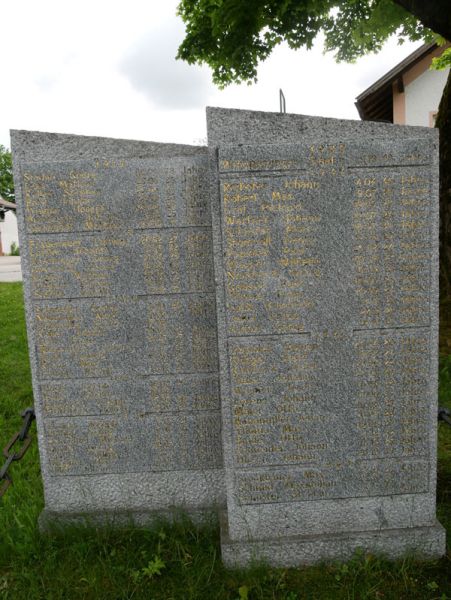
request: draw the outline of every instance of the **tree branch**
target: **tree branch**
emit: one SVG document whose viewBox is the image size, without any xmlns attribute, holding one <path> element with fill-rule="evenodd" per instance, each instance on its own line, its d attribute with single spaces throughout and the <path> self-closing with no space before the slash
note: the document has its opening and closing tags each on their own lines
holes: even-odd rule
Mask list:
<svg viewBox="0 0 451 600">
<path fill-rule="evenodd" d="M 395 4 L 399 5 L 412 14 L 425 26 L 446 39 L 451 41 L 451 19 L 450 0 L 393 0 Z"/>
</svg>

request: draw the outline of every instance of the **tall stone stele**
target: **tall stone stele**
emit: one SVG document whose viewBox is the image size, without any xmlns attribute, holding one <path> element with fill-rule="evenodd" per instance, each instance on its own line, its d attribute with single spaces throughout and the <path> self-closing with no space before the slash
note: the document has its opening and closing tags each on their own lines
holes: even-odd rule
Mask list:
<svg viewBox="0 0 451 600">
<path fill-rule="evenodd" d="M 258 558 L 280 567 L 349 558 L 357 547 L 395 557 L 411 552 L 424 557 L 439 557 L 445 552 L 445 532 L 435 519 L 437 403 L 438 261 L 438 132 L 434 129 L 207 108 L 208 137 L 212 183 L 213 247 L 215 263 L 224 456 L 227 504 L 221 523 L 222 553 L 225 564 L 243 566 Z"/>
<path fill-rule="evenodd" d="M 435 521 L 438 293 L 438 183 L 437 132 L 429 129 L 244 111 L 207 109 L 209 148 L 18 131 L 11 132 L 23 267 L 26 314 L 46 507 L 41 522 L 80 519 L 145 522 L 180 509 L 198 519 L 222 507 L 222 555 L 227 565 L 248 565 L 254 558 L 285 566 L 348 558 L 357 547 L 395 557 L 410 552 L 430 558 L 445 553 L 445 530 Z"/>
<path fill-rule="evenodd" d="M 12 147 L 19 220 L 27 326 L 46 507 L 40 522 L 83 520 L 144 523 L 154 516 L 182 510 L 199 519 L 224 501 L 213 267 L 207 148 L 22 131 L 12 131 Z"/>
</svg>

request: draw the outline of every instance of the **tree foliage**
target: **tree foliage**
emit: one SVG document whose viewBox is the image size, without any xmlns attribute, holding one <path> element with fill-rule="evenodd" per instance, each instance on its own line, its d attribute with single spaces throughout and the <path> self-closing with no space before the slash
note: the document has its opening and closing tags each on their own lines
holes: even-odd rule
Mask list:
<svg viewBox="0 0 451 600">
<path fill-rule="evenodd" d="M 293 50 L 302 47 L 311 48 L 315 39 L 321 32 L 324 36 L 325 51 L 334 51 L 336 60 L 350 62 L 370 52 L 377 52 L 391 35 L 396 34 L 401 45 L 405 40 L 416 41 L 435 41 L 441 45 L 451 38 L 451 19 L 450 0 L 348 0 L 245 0 L 180 0 L 178 11 L 186 26 L 186 36 L 179 48 L 177 57 L 191 63 L 207 63 L 213 70 L 213 81 L 222 88 L 233 82 L 252 82 L 257 80 L 257 66 L 260 61 L 266 59 L 277 45 L 285 40 Z M 432 67 L 436 69 L 451 67 L 451 48 L 447 48 L 440 56 L 432 59 Z"/>
<path fill-rule="evenodd" d="M 297 49 L 302 47 L 311 48 L 316 37 L 322 32 L 326 51 L 334 51 L 337 60 L 350 62 L 367 53 L 380 50 L 387 38 L 396 32 L 399 42 L 423 40 L 432 41 L 435 35 L 427 27 L 427 19 L 419 20 L 415 15 L 399 5 L 406 2 L 391 0 L 246 0 L 181 0 L 178 11 L 186 26 L 186 36 L 179 49 L 177 57 L 191 63 L 206 63 L 213 69 L 213 81 L 222 88 L 233 82 L 256 82 L 258 64 L 269 56 L 273 49 L 284 40 L 290 48 Z M 440 4 L 443 0 L 427 4 Z"/>
<path fill-rule="evenodd" d="M 442 70 L 448 67 L 451 67 L 451 48 L 446 48 L 440 56 L 432 59 L 432 68 L 438 70 Z"/>
<path fill-rule="evenodd" d="M 13 202 L 15 201 L 14 194 L 14 187 L 12 171 L 12 163 L 11 154 L 4 146 L 0 145 L 0 195 L 6 200 Z"/>
</svg>

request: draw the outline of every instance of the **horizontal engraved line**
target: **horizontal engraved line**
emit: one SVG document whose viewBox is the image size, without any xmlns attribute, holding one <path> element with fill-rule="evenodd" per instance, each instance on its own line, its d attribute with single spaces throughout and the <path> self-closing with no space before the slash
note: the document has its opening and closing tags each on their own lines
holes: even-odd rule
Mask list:
<svg viewBox="0 0 451 600">
<path fill-rule="evenodd" d="M 350 492 L 349 495 L 340 495 L 344 492 L 339 493 L 321 496 L 300 499 L 288 500 L 270 501 L 260 500 L 252 502 L 248 501 L 239 500 L 239 506 L 269 505 L 290 505 L 307 502 L 331 502 L 339 500 L 354 500 L 361 498 L 375 500 L 389 496 L 411 496 L 419 494 L 426 494 L 430 492 L 429 487 L 426 483 L 425 486 L 420 492 L 412 489 L 407 492 L 403 492 L 389 491 L 385 494 L 379 493 L 375 496 L 364 492 Z M 338 537 L 340 534 L 327 534 L 328 538 Z M 289 540 L 289 537 L 285 537 L 284 540 Z"/>
<path fill-rule="evenodd" d="M 185 292 L 156 293 L 152 294 L 149 293 L 145 294 L 134 294 L 132 295 L 120 294 L 105 296 L 106 295 L 98 296 L 75 296 L 63 297 L 65 296 L 57 297 L 40 297 L 32 296 L 32 299 L 38 302 L 48 302 L 66 300 L 70 300 L 72 305 L 73 302 L 97 299 L 107 302 L 114 299 L 120 298 L 126 301 L 131 301 L 135 298 L 157 297 L 176 296 L 187 296 L 191 295 L 198 296 L 210 295 L 214 297 L 215 294 L 214 289 L 212 290 Z"/>
<path fill-rule="evenodd" d="M 245 467 L 239 466 L 237 473 L 240 475 L 257 474 L 254 469 L 272 469 L 273 467 L 278 469 L 286 467 L 288 472 L 292 471 L 298 467 L 303 470 L 307 470 L 316 469 L 320 471 L 333 470 L 333 467 L 324 467 L 320 464 L 316 463 L 312 460 L 311 462 L 286 464 L 286 463 L 265 465 L 264 467 L 254 466 Z M 408 464 L 427 466 L 427 460 L 425 456 L 422 456 Z M 340 498 L 341 496 L 331 495 L 316 499 L 323 499 L 323 500 Z M 279 501 L 262 501 L 261 504 L 272 504 L 285 503 L 281 500 Z M 364 497 L 373 498 L 372 494 L 364 494 L 362 493 L 358 496 L 351 495 L 350 498 L 359 497 Z M 403 460 L 404 457 L 400 456 L 389 457 L 395 460 Z M 398 494 L 404 495 L 409 492 L 400 492 Z M 257 473 L 267 475 L 267 471 Z M 296 502 L 296 500 L 288 500 L 284 502 Z M 387 495 L 395 495 L 397 494 L 388 492 Z M 302 501 L 312 501 L 312 499 L 299 500 Z M 383 456 L 380 460 L 386 460 Z M 337 492 L 337 494 L 344 493 L 342 492 Z M 425 474 L 427 479 L 429 477 Z M 426 490 L 428 487 L 426 483 Z M 418 493 L 416 492 L 410 492 L 411 493 Z M 288 490 L 282 490 L 285 492 Z M 256 502 L 251 503 L 255 504 Z"/>
<path fill-rule="evenodd" d="M 350 457 L 344 467 L 353 468 L 359 467 L 361 463 L 368 463 L 386 461 L 393 459 L 401 459 L 403 464 L 422 465 L 429 466 L 429 450 L 421 454 L 403 456 L 399 455 L 380 456 L 365 458 L 361 458 L 354 456 Z M 289 475 L 293 473 L 293 466 L 295 470 L 299 464 L 299 469 L 305 469 L 304 464 L 306 464 L 308 469 L 312 468 L 311 462 L 307 464 L 303 462 L 295 463 L 284 463 L 266 464 L 262 466 L 236 466 L 235 478 L 248 473 L 252 470 L 255 475 L 272 475 L 272 469 L 278 469 L 274 474 L 285 473 Z M 315 467 L 321 470 L 331 470 L 337 468 L 329 463 L 334 459 L 330 459 L 327 461 L 316 460 Z"/>
<path fill-rule="evenodd" d="M 184 372 L 174 373 L 170 372 L 164 373 L 136 373 L 136 377 L 159 376 L 194 375 L 207 375 L 209 374 L 218 375 L 218 371 L 195 371 L 193 372 Z M 51 379 L 40 380 L 39 383 L 46 382 L 74 381 L 95 380 L 102 379 L 102 377 L 96 376 L 84 376 L 79 378 L 69 377 L 59 378 L 55 377 Z M 104 377 L 103 379 L 109 379 Z"/>
<path fill-rule="evenodd" d="M 194 165 L 188 164 L 188 166 L 196 166 L 200 162 L 206 162 L 208 158 L 207 146 L 197 146 L 200 150 L 187 155 L 179 154 L 145 155 L 136 155 L 136 151 L 122 155 L 121 154 L 103 155 L 77 154 L 72 157 L 65 158 L 57 156 L 56 158 L 44 160 L 43 165 L 51 169 L 56 165 L 62 163 L 75 164 L 74 168 L 91 165 L 97 161 L 128 161 L 132 163 L 131 166 L 141 166 L 141 163 L 154 163 L 145 166 L 158 169 L 166 164 L 168 159 L 172 159 L 178 163 L 191 162 L 195 163 Z M 23 162 L 19 167 L 25 174 L 36 175 L 32 171 L 34 167 L 41 166 L 42 158 L 33 158 L 32 156 L 23 158 Z M 187 144 L 176 144 L 173 145 L 181 148 L 180 152 L 187 149 L 191 150 L 197 147 Z M 90 136 L 79 135 L 82 140 L 94 139 Z M 110 172 L 111 167 L 100 165 L 100 169 L 106 169 Z M 119 138 L 113 138 L 113 142 L 124 142 Z M 165 143 L 156 142 L 157 145 L 165 146 Z M 160 150 L 155 146 L 156 151 Z M 127 143 L 131 140 L 125 140 Z M 32 170 L 27 173 L 28 169 Z M 142 142 L 146 144 L 149 142 Z M 143 143 L 138 141 L 139 144 Z"/>
<path fill-rule="evenodd" d="M 388 163 L 389 164 L 372 165 L 350 166 L 345 167 L 350 170 L 359 169 L 369 169 L 392 168 L 407 167 L 428 166 L 433 164 L 431 163 L 426 163 L 420 162 L 422 163 L 408 163 L 394 164 Z"/>
<path fill-rule="evenodd" d="M 261 177 L 269 177 L 273 176 L 280 177 L 282 173 L 286 173 L 303 172 L 309 171 L 307 167 L 304 168 L 298 167 L 290 169 L 276 169 L 260 170 L 256 169 L 240 170 L 235 170 L 219 171 L 220 177 L 221 180 L 224 175 L 233 175 L 239 173 L 261 173 Z M 312 174 L 316 174 L 314 170 L 311 170 Z"/>
<path fill-rule="evenodd" d="M 150 231 L 166 231 L 184 229 L 205 229 L 212 230 L 212 225 L 173 225 L 169 226 L 136 228 L 124 230 L 118 226 L 117 228 L 88 230 L 83 229 L 79 230 L 69 230 L 46 232 L 27 231 L 28 237 L 37 236 L 42 236 L 67 235 L 96 236 L 100 234 L 107 234 L 113 232 L 120 232 L 122 236 L 131 233 Z"/>
<path fill-rule="evenodd" d="M 399 326 L 388 328 L 372 328 L 352 329 L 353 333 L 357 332 L 358 334 L 359 332 L 376 331 L 374 332 L 380 331 L 380 332 L 384 331 L 391 332 L 389 331 L 410 330 L 414 329 L 423 330 L 428 330 L 432 327 L 429 325 L 410 325 L 412 326 L 406 325 L 408 326 Z"/>
<path fill-rule="evenodd" d="M 316 383 L 312 375 L 312 379 L 308 380 L 304 379 L 294 379 L 289 382 L 293 382 L 293 386 L 298 384 L 304 389 L 300 391 L 308 392 L 311 398 L 305 401 L 310 403 L 317 398 L 318 392 L 313 389 L 309 382 Z M 250 382 L 246 382 L 240 383 L 238 382 L 233 384 L 235 395 L 239 397 L 241 388 L 248 386 L 255 386 L 255 380 Z M 262 388 L 263 387 L 269 388 L 278 382 L 272 382 L 262 384 Z M 247 390 L 242 390 L 243 392 L 247 392 Z M 297 393 L 298 389 L 294 392 Z M 305 374 L 302 371 L 301 374 Z"/>
<path fill-rule="evenodd" d="M 160 414 L 169 415 L 173 415 L 184 414 L 196 416 L 198 412 L 203 414 L 207 413 L 211 413 L 211 416 L 216 416 L 221 410 L 219 406 L 216 408 L 183 410 L 165 410 L 153 412 L 149 411 L 141 412 L 137 410 L 119 413 L 88 413 L 72 414 L 52 415 L 46 414 L 43 410 L 43 418 L 46 420 L 59 419 L 66 418 L 75 419 L 87 417 L 98 417 L 107 419 L 111 418 L 120 417 L 126 418 L 130 416 L 136 417 L 138 415 L 142 417 L 145 416 L 162 415 Z"/>
<path fill-rule="evenodd" d="M 95 379 L 99 381 L 99 383 L 109 382 L 110 383 L 121 383 L 125 384 L 136 383 L 146 383 L 149 378 L 155 377 L 159 377 L 158 373 L 157 375 L 138 375 L 132 378 L 123 377 L 119 376 L 115 377 L 90 377 L 89 380 Z M 194 372 L 192 373 L 177 373 L 176 375 L 184 376 L 199 377 L 209 377 L 214 376 L 217 380 L 219 375 L 215 372 Z M 46 384 L 54 382 L 56 380 L 52 379 L 41 378 L 39 380 L 39 384 Z M 72 381 L 82 383 L 85 378 L 71 378 Z M 143 381 L 141 381 L 135 377 L 141 377 Z"/>
<path fill-rule="evenodd" d="M 279 333 L 281 332 L 262 334 L 248 334 L 228 336 L 228 339 L 253 338 L 260 338 L 275 337 L 279 338 L 284 337 L 300 336 L 311 337 L 311 332 L 300 331 L 302 332 L 286 333 Z"/>
<path fill-rule="evenodd" d="M 322 463 L 312 458 L 311 462 L 285 463 L 273 463 L 262 466 L 258 465 L 240 466 L 235 465 L 235 477 L 251 474 L 256 475 L 287 474 L 296 474 L 296 470 L 317 469 L 320 471 L 333 471 L 334 467 L 330 466 L 324 466 L 328 463 Z M 401 463 L 415 466 L 420 465 L 428 466 L 429 453 L 426 454 L 405 456 L 401 455 L 379 456 L 374 458 L 362 459 L 353 459 L 348 466 L 351 469 L 359 468 L 359 463 L 369 463 L 377 461 L 383 461 L 392 460 L 403 461 Z M 266 504 L 273 503 L 285 503 L 282 501 L 276 502 L 262 502 Z M 276 474 L 270 469 L 278 469 Z M 285 502 L 296 502 L 294 500 Z M 374 496 L 367 495 L 369 498 Z M 310 500 L 301 500 L 305 502 Z M 321 499 L 329 499 L 325 497 Z M 335 496 L 330 497 L 335 499 Z M 392 495 L 391 493 L 386 495 Z"/>
<path fill-rule="evenodd" d="M 49 477 L 56 478 L 79 477 L 89 478 L 100 477 L 107 475 L 116 475 L 120 476 L 138 474 L 142 474 L 144 473 L 150 476 L 157 475 L 164 473 L 178 473 L 185 475 L 187 471 L 197 473 L 201 476 L 209 472 L 223 474 L 223 467 L 219 466 L 211 468 L 202 468 L 196 467 L 183 469 L 183 470 L 175 468 L 171 469 L 149 470 L 149 466 L 141 468 L 143 470 L 132 470 L 126 469 L 119 471 L 103 471 L 92 473 L 81 473 L 63 474 L 65 473 L 56 474 L 48 473 Z M 217 457 L 218 464 L 223 462 L 221 457 Z M 202 484 L 206 483 L 203 479 Z"/>
</svg>

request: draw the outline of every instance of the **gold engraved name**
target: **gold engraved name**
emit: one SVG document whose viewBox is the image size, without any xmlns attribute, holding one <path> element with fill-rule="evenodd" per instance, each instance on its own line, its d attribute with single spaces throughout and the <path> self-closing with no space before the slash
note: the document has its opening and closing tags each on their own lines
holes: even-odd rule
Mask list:
<svg viewBox="0 0 451 600">
<path fill-rule="evenodd" d="M 284 187 L 290 189 L 319 189 L 320 185 L 319 182 L 305 180 L 301 180 L 296 178 L 292 179 L 287 179 L 284 183 Z"/>
<path fill-rule="evenodd" d="M 290 160 L 270 159 L 272 160 L 220 160 L 220 166 L 221 170 L 286 170 L 296 168 L 298 161 Z"/>
<path fill-rule="evenodd" d="M 238 182 L 223 182 L 222 185 L 224 193 L 247 191 L 245 192 L 251 192 L 256 191 L 267 188 L 267 183 L 261 182 L 245 182 L 242 181 Z"/>
</svg>

